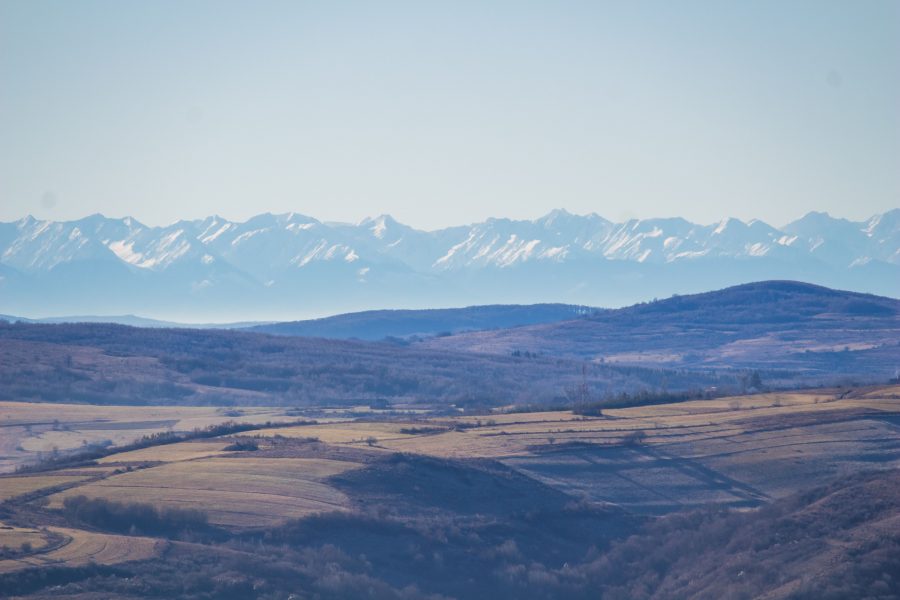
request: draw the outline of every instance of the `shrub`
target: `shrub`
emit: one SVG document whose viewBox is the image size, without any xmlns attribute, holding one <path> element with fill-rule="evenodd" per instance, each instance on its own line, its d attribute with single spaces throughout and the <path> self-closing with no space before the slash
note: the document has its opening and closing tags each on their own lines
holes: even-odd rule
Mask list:
<svg viewBox="0 0 900 600">
<path fill-rule="evenodd" d="M 636 430 L 629 433 L 623 437 L 622 441 L 624 445 L 629 446 L 638 446 L 643 444 L 646 439 L 647 435 L 643 430 Z"/>
<path fill-rule="evenodd" d="M 239 440 L 223 448 L 224 451 L 258 451 L 258 443 L 253 440 Z"/>
</svg>

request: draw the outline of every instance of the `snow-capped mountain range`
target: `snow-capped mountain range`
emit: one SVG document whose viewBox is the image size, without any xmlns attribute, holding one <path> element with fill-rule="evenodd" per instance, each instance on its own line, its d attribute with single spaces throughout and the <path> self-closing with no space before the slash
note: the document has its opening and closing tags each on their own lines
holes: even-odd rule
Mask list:
<svg viewBox="0 0 900 600">
<path fill-rule="evenodd" d="M 146 226 L 131 218 L 113 219 L 96 214 L 76 221 L 43 221 L 28 217 L 0 226 L 0 312 L 37 316 L 66 313 L 137 312 L 158 317 L 194 320 L 294 318 L 381 307 L 418 307 L 500 302 L 563 302 L 609 306 L 761 279 L 786 278 L 893 296 L 900 296 L 900 208 L 857 223 L 822 213 L 812 213 L 779 229 L 758 220 L 729 219 L 710 225 L 698 225 L 679 218 L 632 220 L 617 224 L 594 214 L 581 216 L 558 209 L 535 221 L 500 219 L 428 232 L 410 228 L 385 215 L 352 224 L 322 222 L 301 214 L 262 214 L 241 223 L 215 216 L 158 227 Z"/>
</svg>

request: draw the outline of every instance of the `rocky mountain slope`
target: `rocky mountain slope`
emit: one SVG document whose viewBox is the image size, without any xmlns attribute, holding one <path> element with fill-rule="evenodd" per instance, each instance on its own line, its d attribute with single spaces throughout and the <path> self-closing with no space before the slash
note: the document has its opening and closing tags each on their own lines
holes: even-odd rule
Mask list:
<svg viewBox="0 0 900 600">
<path fill-rule="evenodd" d="M 533 222 L 499 219 L 429 232 L 415 230 L 384 215 L 355 224 L 326 223 L 301 214 L 259 215 L 239 224 L 216 216 L 154 228 L 130 218 L 116 219 L 95 215 L 69 222 L 40 221 L 30 217 L 0 225 L 0 311 L 30 317 L 65 314 L 134 313 L 172 320 L 194 321 L 299 318 L 382 307 L 409 308 L 499 303 L 563 302 L 596 306 L 616 306 L 675 293 L 688 293 L 761 279 L 798 279 L 829 286 L 894 296 L 900 295 L 900 208 L 859 223 L 814 212 L 779 229 L 759 221 L 726 220 L 712 225 L 698 225 L 679 218 L 634 220 L 616 224 L 594 214 L 580 216 L 557 210 Z"/>
</svg>

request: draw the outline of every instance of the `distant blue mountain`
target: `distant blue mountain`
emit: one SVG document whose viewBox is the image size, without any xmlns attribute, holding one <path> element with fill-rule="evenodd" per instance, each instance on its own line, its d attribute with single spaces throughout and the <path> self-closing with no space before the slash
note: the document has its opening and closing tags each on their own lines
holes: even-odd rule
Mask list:
<svg viewBox="0 0 900 600">
<path fill-rule="evenodd" d="M 724 220 L 710 225 L 698 225 L 679 218 L 633 220 L 616 224 L 594 214 L 580 216 L 558 210 L 532 222 L 497 219 L 430 232 L 415 230 L 385 215 L 355 224 L 326 223 L 299 214 L 262 214 L 241 223 L 213 217 L 161 227 L 148 227 L 130 218 L 114 219 L 96 215 L 69 222 L 40 221 L 30 217 L 0 225 L 0 311 L 15 314 L 143 314 L 172 321 L 283 320 L 385 307 L 405 308 L 558 302 L 592 306 L 622 306 L 650 298 L 699 292 L 757 280 L 796 279 L 832 287 L 900 297 L 900 208 L 855 223 L 814 212 L 779 229 L 759 221 Z"/>
<path fill-rule="evenodd" d="M 198 324 L 174 322 L 147 318 L 134 315 L 77 315 L 41 318 L 29 318 L 0 314 L 0 321 L 40 324 L 107 323 L 132 326 L 133 327 L 164 328 L 224 329 L 250 328 L 256 326 L 266 324 L 259 322 L 211 323 Z"/>
</svg>

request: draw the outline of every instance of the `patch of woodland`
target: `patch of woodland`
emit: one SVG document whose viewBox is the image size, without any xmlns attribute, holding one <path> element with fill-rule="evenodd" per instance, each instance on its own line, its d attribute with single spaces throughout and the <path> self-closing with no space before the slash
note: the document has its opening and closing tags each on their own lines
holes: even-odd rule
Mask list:
<svg viewBox="0 0 900 600">
<path fill-rule="evenodd" d="M 204 510 L 196 509 L 157 507 L 151 504 L 136 502 L 118 502 L 102 498 L 90 498 L 83 495 L 65 497 L 61 511 L 71 524 L 113 533 L 178 539 L 201 540 L 224 540 L 231 536 L 226 531 L 210 524 L 208 515 Z"/>
</svg>

